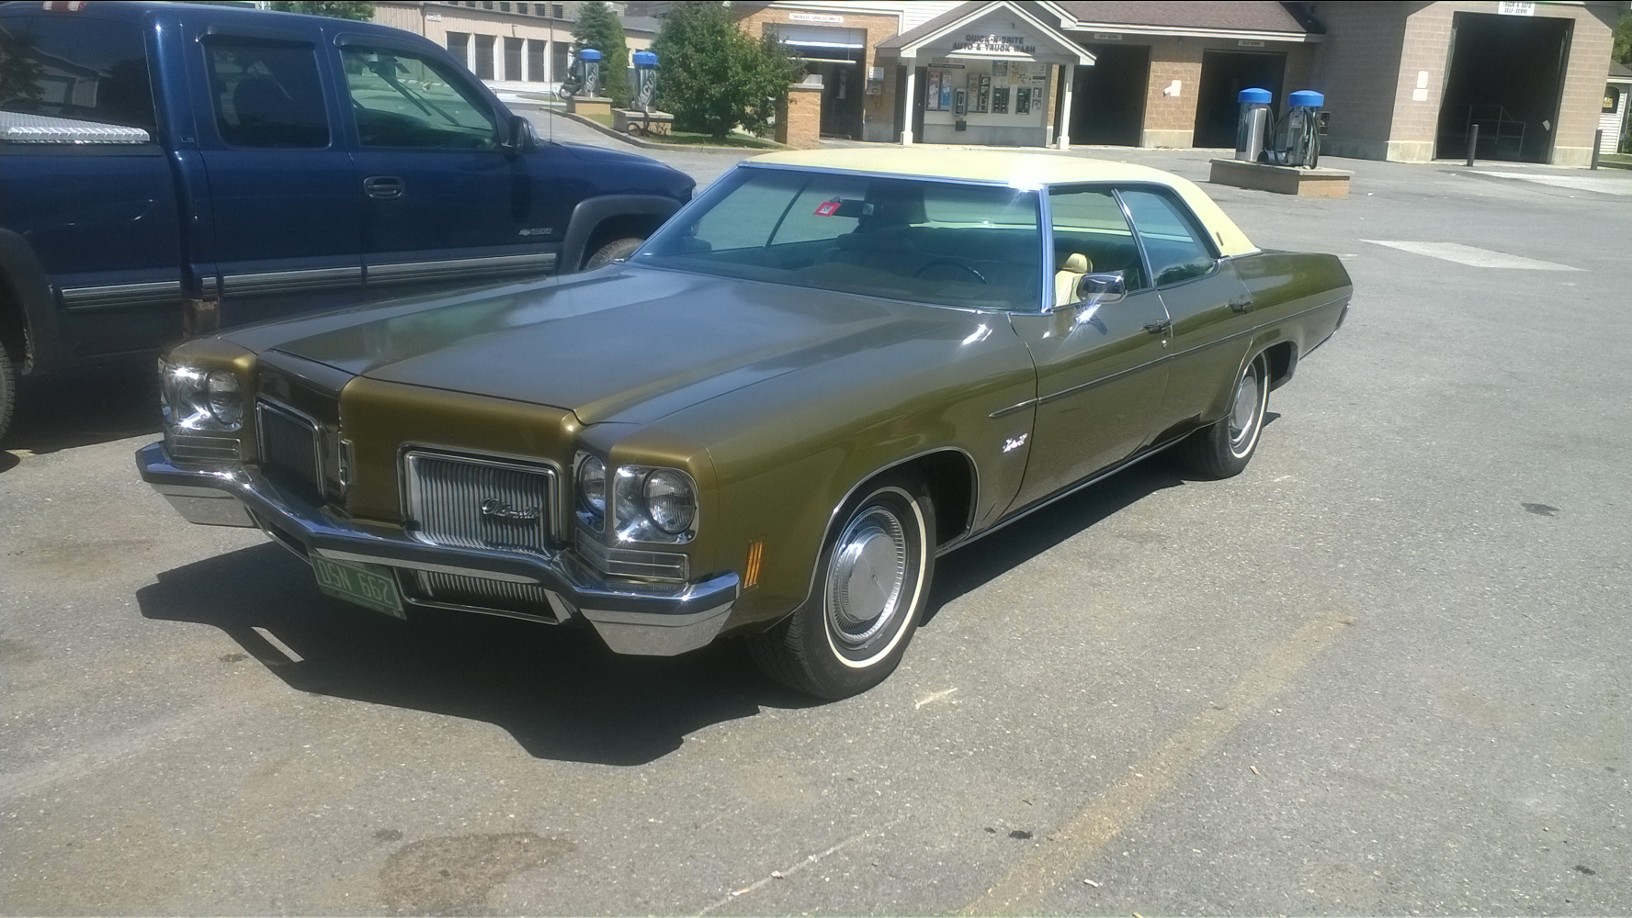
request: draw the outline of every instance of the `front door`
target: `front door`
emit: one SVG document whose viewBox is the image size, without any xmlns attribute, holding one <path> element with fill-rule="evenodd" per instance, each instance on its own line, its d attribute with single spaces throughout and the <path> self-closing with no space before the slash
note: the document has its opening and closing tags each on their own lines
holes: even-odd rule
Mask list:
<svg viewBox="0 0 1632 918">
<path fill-rule="evenodd" d="M 201 39 L 203 75 L 194 108 L 198 117 L 200 155 L 207 175 L 213 232 L 211 259 L 221 277 L 221 322 L 228 326 L 296 311 L 355 301 L 362 283 L 360 214 L 351 158 L 334 129 L 317 48 L 306 34 L 259 29 L 239 36 L 225 28 L 214 28 Z"/>
<path fill-rule="evenodd" d="M 1108 188 L 1054 188 L 1049 197 L 1056 290 L 1053 310 L 1045 314 L 1014 314 L 1013 328 L 1029 346 L 1038 372 L 1038 402 L 1028 466 L 1018 503 L 1040 500 L 1132 455 L 1150 439 L 1167 385 L 1168 317 L 1161 298 L 1147 277 L 1136 241 L 1116 197 Z M 1076 279 L 1086 273 L 1122 275 L 1128 295 L 1119 302 L 1097 304 L 1075 302 Z"/>
<path fill-rule="evenodd" d="M 555 267 L 554 246 L 542 240 L 559 237 L 561 227 L 534 226 L 549 202 L 534 199 L 540 189 L 529 174 L 530 157 L 500 148 L 508 127 L 466 75 L 420 49 L 371 38 L 354 42 L 342 39 L 341 58 L 347 94 L 357 133 L 356 180 L 363 207 L 367 284 L 372 294 L 499 281 L 520 274 L 539 274 Z"/>
</svg>

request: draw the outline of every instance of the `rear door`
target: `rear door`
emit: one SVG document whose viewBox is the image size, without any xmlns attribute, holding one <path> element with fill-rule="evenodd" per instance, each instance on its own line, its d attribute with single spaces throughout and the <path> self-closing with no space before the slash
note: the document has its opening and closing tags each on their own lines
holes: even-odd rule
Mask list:
<svg viewBox="0 0 1632 918">
<path fill-rule="evenodd" d="M 334 126 L 337 94 L 319 60 L 318 32 L 212 25 L 196 36 L 198 78 L 193 81 L 201 158 L 208 176 L 223 324 L 238 324 L 291 312 L 355 301 L 360 294 L 362 234 L 360 204 L 352 160 Z"/>
<path fill-rule="evenodd" d="M 530 157 L 500 148 L 508 129 L 503 114 L 463 68 L 453 65 L 444 55 L 415 43 L 359 33 L 341 36 L 337 44 L 350 125 L 356 134 L 358 186 L 363 195 L 367 281 L 371 291 L 438 287 L 489 282 L 508 276 L 542 273 L 554 268 L 556 245 L 545 240 L 559 235 L 560 228 L 535 225 L 546 204 L 533 198 L 541 189 L 529 176 Z"/>
</svg>

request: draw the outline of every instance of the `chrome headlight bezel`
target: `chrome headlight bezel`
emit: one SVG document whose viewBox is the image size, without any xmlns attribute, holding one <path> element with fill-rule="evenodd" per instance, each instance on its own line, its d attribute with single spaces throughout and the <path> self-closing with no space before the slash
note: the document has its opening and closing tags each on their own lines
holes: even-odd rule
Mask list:
<svg viewBox="0 0 1632 918">
<path fill-rule="evenodd" d="M 699 493 L 693 478 L 684 470 L 670 467 L 643 465 L 613 465 L 597 455 L 580 452 L 574 462 L 574 513 L 581 526 L 595 533 L 608 535 L 611 543 L 637 542 L 641 543 L 682 544 L 692 541 L 698 531 Z M 596 465 L 604 470 L 604 503 L 593 500 Z"/>
<path fill-rule="evenodd" d="M 158 364 L 160 377 L 162 413 L 165 425 L 169 430 L 204 433 L 232 433 L 242 429 L 245 412 L 245 387 L 234 371 L 223 369 L 211 369 L 171 362 L 161 357 Z"/>
</svg>

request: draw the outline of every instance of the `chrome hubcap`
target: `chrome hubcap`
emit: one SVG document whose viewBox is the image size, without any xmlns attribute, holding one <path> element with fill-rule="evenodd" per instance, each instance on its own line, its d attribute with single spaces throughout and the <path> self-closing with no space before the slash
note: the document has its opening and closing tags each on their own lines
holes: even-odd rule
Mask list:
<svg viewBox="0 0 1632 918">
<path fill-rule="evenodd" d="M 1261 381 L 1255 364 L 1243 376 L 1236 391 L 1230 421 L 1230 441 L 1232 449 L 1239 454 L 1240 450 L 1250 442 L 1256 431 L 1261 403 Z"/>
<path fill-rule="evenodd" d="M 864 643 L 879 633 L 893 617 L 900 604 L 908 565 L 908 549 L 905 530 L 900 520 L 884 508 L 874 507 L 859 515 L 846 526 L 835 547 L 827 581 L 828 614 L 835 636 L 845 643 L 854 646 Z"/>
</svg>

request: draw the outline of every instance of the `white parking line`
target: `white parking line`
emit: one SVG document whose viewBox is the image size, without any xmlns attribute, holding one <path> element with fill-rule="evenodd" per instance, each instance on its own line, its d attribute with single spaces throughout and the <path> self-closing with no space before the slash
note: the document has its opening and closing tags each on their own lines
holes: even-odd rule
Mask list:
<svg viewBox="0 0 1632 918">
<path fill-rule="evenodd" d="M 1632 195 L 1632 181 L 1618 177 L 1558 175 L 1515 172 L 1480 172 L 1481 175 L 1525 181 L 1573 190 L 1616 195 Z"/>
<path fill-rule="evenodd" d="M 1369 243 L 1388 247 L 1415 254 L 1423 255 L 1473 267 L 1541 271 L 1578 271 L 1582 269 L 1569 266 L 1456 243 L 1376 240 L 1362 240 Z"/>
</svg>

